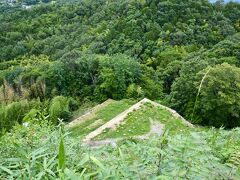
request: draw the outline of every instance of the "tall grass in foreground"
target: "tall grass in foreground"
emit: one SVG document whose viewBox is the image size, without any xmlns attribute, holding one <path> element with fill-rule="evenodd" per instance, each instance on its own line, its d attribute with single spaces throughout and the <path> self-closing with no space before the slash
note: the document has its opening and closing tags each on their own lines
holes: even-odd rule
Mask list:
<svg viewBox="0 0 240 180">
<path fill-rule="evenodd" d="M 68 131 L 58 130 L 45 122 L 41 124 L 31 124 L 27 127 L 15 126 L 13 132 L 3 136 L 0 140 L 0 179 L 117 179 L 141 179 L 177 179 L 240 179 L 240 173 L 239 165 L 237 163 L 239 160 L 237 155 L 240 148 L 240 129 L 235 129 L 231 131 L 219 130 L 212 129 L 206 132 L 194 132 L 187 134 L 179 134 L 172 136 L 166 134 L 164 138 L 152 138 L 147 141 L 127 140 L 119 142 L 117 148 L 107 146 L 97 149 L 93 149 L 81 145 L 79 138 L 74 138 L 70 136 Z"/>
</svg>

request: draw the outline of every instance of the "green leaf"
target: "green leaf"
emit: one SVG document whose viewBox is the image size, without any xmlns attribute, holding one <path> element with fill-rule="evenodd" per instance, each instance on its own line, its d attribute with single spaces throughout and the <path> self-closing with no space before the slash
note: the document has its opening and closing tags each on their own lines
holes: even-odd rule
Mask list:
<svg viewBox="0 0 240 180">
<path fill-rule="evenodd" d="M 1 169 L 11 175 L 14 173 L 9 169 L 5 167 L 1 166 L 0 165 L 0 169 Z"/>
<path fill-rule="evenodd" d="M 65 164 L 65 154 L 64 141 L 62 135 L 61 138 L 59 146 L 58 159 L 58 167 L 59 169 L 64 170 Z"/>
<path fill-rule="evenodd" d="M 105 169 L 104 165 L 98 160 L 96 158 L 92 156 L 90 156 L 90 159 L 98 166 L 102 169 Z"/>
<path fill-rule="evenodd" d="M 120 148 L 118 148 L 119 156 L 123 158 L 123 154 Z"/>
<path fill-rule="evenodd" d="M 66 174 L 68 179 L 73 180 L 78 180 L 82 179 L 81 176 L 82 175 L 78 175 L 80 174 L 74 172 L 74 171 L 71 170 L 66 168 L 65 170 L 65 174 Z"/>
</svg>

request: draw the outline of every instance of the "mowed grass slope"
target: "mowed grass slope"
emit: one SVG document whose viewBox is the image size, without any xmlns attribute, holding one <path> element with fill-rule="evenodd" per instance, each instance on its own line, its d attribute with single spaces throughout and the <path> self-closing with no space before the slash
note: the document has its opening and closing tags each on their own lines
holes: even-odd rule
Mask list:
<svg viewBox="0 0 240 180">
<path fill-rule="evenodd" d="M 145 103 L 141 108 L 128 114 L 127 118 L 124 121 L 116 130 L 111 130 L 107 129 L 101 134 L 94 139 L 98 140 L 108 138 L 122 138 L 127 137 L 125 138 L 141 135 L 143 135 L 149 132 L 151 127 L 151 121 L 157 121 L 160 123 L 165 125 L 165 129 L 169 131 L 169 134 L 183 133 L 188 132 L 190 128 L 186 125 L 179 119 L 175 117 L 168 111 L 160 108 L 149 103 Z"/>
<path fill-rule="evenodd" d="M 119 114 L 127 109 L 132 106 L 135 102 L 131 100 L 123 100 L 119 101 L 114 101 L 112 102 L 108 105 L 107 106 L 100 109 L 90 118 L 85 120 L 81 123 L 72 128 L 71 129 L 72 135 L 76 137 L 82 137 L 97 129 L 97 128 L 101 126 Z"/>
</svg>

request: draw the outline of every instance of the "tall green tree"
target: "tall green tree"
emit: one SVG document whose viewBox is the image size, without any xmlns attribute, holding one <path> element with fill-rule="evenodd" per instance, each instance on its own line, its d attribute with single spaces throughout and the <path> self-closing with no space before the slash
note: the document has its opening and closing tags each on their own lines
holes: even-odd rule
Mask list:
<svg viewBox="0 0 240 180">
<path fill-rule="evenodd" d="M 200 90 L 200 94 L 197 100 L 196 105 L 196 114 L 202 118 L 202 124 L 207 125 L 218 127 L 224 126 L 222 127 L 232 128 L 240 125 L 240 68 L 235 67 L 228 64 L 224 63 L 211 68 L 207 68 L 209 72 L 203 82 Z M 207 70 L 206 69 L 199 72 L 194 83 L 199 87 L 199 83 Z"/>
</svg>

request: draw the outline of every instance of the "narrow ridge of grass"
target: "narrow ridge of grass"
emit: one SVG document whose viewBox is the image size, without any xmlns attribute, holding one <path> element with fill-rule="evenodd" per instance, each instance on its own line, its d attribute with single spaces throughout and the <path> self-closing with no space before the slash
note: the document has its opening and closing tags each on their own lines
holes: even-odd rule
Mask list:
<svg viewBox="0 0 240 180">
<path fill-rule="evenodd" d="M 99 127 L 107 122 L 119 114 L 127 109 L 132 105 L 134 104 L 134 101 L 128 100 L 123 100 L 119 101 L 116 101 L 111 103 L 105 107 L 97 111 L 93 117 L 80 124 L 76 126 L 71 129 L 72 133 L 72 136 L 78 137 L 76 136 L 82 137 L 95 130 Z M 97 120 L 98 121 L 100 122 L 93 126 L 93 122 L 94 124 Z M 99 121 L 100 119 L 102 121 Z"/>
</svg>

